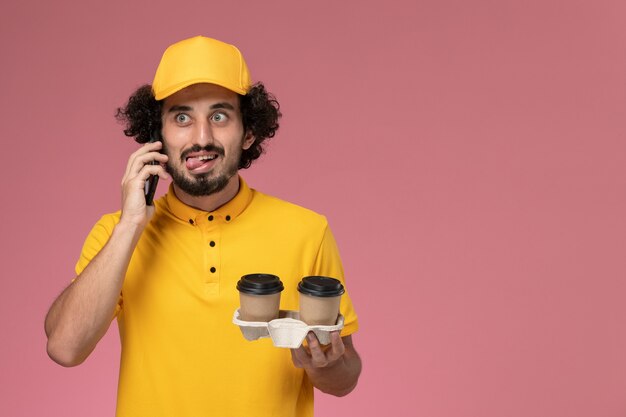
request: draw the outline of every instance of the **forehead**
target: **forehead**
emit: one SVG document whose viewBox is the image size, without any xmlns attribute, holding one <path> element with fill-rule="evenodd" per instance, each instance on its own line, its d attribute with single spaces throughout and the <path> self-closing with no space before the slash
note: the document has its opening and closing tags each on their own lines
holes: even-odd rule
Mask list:
<svg viewBox="0 0 626 417">
<path fill-rule="evenodd" d="M 189 86 L 164 99 L 164 103 L 163 107 L 164 113 L 173 106 L 185 105 L 193 108 L 209 106 L 216 103 L 230 103 L 235 109 L 239 109 L 239 97 L 237 93 L 220 86 L 214 84 L 204 83 L 190 85 Z"/>
</svg>

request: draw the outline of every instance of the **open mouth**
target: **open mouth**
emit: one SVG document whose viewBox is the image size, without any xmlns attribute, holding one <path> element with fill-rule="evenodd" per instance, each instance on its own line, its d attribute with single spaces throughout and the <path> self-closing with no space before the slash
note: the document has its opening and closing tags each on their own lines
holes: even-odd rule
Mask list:
<svg viewBox="0 0 626 417">
<path fill-rule="evenodd" d="M 213 161 L 214 161 L 218 158 L 218 154 L 205 154 L 201 155 L 190 156 L 186 158 L 186 166 L 188 170 L 192 171 L 199 170 L 203 168 L 209 168 L 213 165 Z"/>
</svg>

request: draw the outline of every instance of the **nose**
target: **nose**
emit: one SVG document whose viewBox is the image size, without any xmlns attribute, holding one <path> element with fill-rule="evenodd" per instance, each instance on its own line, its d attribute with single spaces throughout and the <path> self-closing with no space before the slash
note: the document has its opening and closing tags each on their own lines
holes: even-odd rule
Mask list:
<svg viewBox="0 0 626 417">
<path fill-rule="evenodd" d="M 196 138 L 196 143 L 201 146 L 205 146 L 209 144 L 212 144 L 214 140 L 211 126 L 208 120 L 204 120 L 197 123 L 197 131 L 195 136 Z"/>
</svg>

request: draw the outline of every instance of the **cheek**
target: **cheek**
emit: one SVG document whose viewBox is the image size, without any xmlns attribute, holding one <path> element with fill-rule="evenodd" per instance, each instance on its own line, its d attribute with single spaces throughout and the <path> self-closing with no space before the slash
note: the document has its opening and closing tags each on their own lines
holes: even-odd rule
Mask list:
<svg viewBox="0 0 626 417">
<path fill-rule="evenodd" d="M 163 146 L 162 152 L 166 154 L 170 157 L 169 161 L 172 162 L 177 161 L 179 158 L 176 156 L 180 154 L 180 149 L 174 137 L 173 138 L 171 134 L 167 135 L 169 134 L 164 129 L 162 138 Z"/>
<path fill-rule="evenodd" d="M 163 128 L 163 140 L 166 141 L 168 152 L 172 154 L 175 154 L 180 151 L 180 148 L 182 144 L 186 143 L 186 137 L 183 130 L 182 132 L 180 129 L 171 129 Z"/>
<path fill-rule="evenodd" d="M 165 127 L 163 129 L 163 137 L 167 139 L 169 143 L 173 144 L 177 142 L 180 138 L 181 134 L 180 129 L 176 129 Z"/>
</svg>

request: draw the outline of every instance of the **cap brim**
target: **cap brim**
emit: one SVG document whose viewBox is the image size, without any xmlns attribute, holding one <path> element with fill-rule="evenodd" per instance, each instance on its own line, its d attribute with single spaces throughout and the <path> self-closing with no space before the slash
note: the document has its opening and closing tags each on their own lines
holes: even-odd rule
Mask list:
<svg viewBox="0 0 626 417">
<path fill-rule="evenodd" d="M 238 87 L 237 87 L 220 82 L 213 79 L 205 78 L 199 78 L 185 81 L 184 83 L 180 83 L 162 90 L 157 93 L 153 91 L 156 100 L 159 101 L 164 99 L 178 92 L 185 88 L 195 84 L 206 83 L 218 85 L 236 93 L 242 95 L 246 95 L 248 90 Z"/>
</svg>

